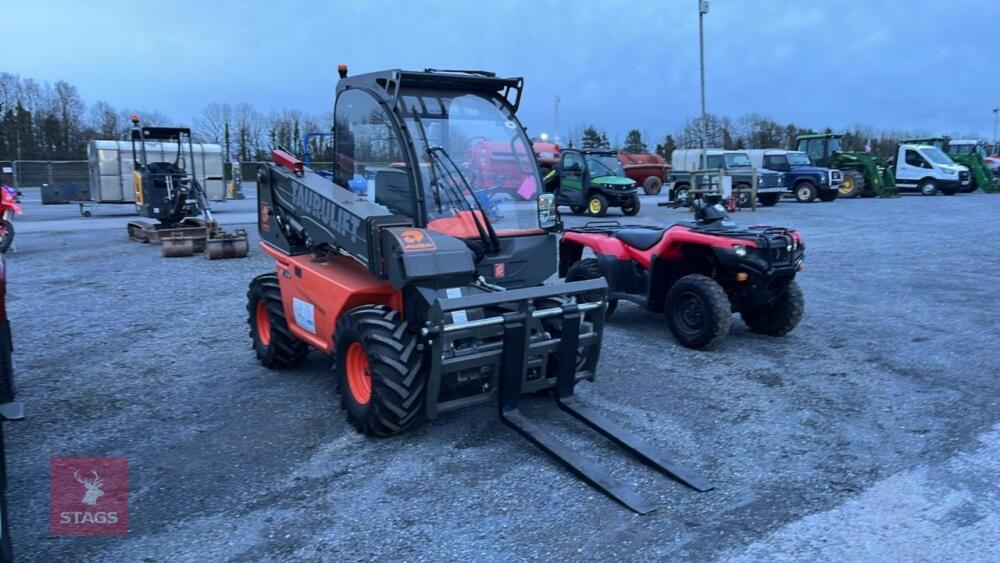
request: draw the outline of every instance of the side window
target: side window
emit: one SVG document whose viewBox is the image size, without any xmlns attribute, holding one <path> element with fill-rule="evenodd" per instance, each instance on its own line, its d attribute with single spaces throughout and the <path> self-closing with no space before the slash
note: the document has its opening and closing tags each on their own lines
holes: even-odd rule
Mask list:
<svg viewBox="0 0 1000 563">
<path fill-rule="evenodd" d="M 782 170 L 786 168 L 786 161 L 785 156 L 777 155 L 764 156 L 763 168 L 767 169 L 776 170 Z"/>
<path fill-rule="evenodd" d="M 811 160 L 815 161 L 822 158 L 823 156 L 822 139 L 809 139 L 805 141 L 805 151 Z"/>
<path fill-rule="evenodd" d="M 911 166 L 918 167 L 928 167 L 923 157 L 916 151 L 911 149 L 907 149 L 905 153 L 905 160 L 906 164 Z"/>
<path fill-rule="evenodd" d="M 582 154 L 574 152 L 563 153 L 561 167 L 563 172 L 576 173 L 582 174 L 584 169 L 584 158 Z"/>
<path fill-rule="evenodd" d="M 337 99 L 334 122 L 335 132 L 336 161 L 334 179 L 336 183 L 353 191 L 367 194 L 370 200 L 385 206 L 393 213 L 414 217 L 412 188 L 401 143 L 394 130 L 391 119 L 372 96 L 360 90 L 348 90 Z"/>
<path fill-rule="evenodd" d="M 707 155 L 706 158 L 706 169 L 719 169 L 724 168 L 724 160 L 722 155 Z"/>
</svg>

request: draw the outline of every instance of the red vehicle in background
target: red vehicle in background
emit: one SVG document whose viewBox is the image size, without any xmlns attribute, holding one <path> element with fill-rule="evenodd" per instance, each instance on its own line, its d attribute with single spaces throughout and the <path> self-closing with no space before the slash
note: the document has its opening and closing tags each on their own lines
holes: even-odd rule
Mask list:
<svg viewBox="0 0 1000 563">
<path fill-rule="evenodd" d="M 559 144 L 547 142 L 539 141 L 533 143 L 533 149 L 537 160 L 541 169 L 543 176 L 553 169 L 559 161 L 561 153 L 561 149 Z"/>
<path fill-rule="evenodd" d="M 643 190 L 646 195 L 655 195 L 659 194 L 671 168 L 662 157 L 656 154 L 633 154 L 619 153 L 618 158 L 624 169 L 626 176 L 636 182 Z"/>
<path fill-rule="evenodd" d="M 521 147 L 504 142 L 481 139 L 470 144 L 468 160 L 471 164 L 469 183 L 474 191 L 487 193 L 491 197 L 499 193 L 504 193 L 523 200 L 533 199 L 539 187 L 530 182 L 534 165 L 530 159 L 534 157 Z"/>
<path fill-rule="evenodd" d="M 22 214 L 22 210 L 17 200 L 17 190 L 6 185 L 0 186 L 0 253 L 6 252 L 13 243 L 14 235 L 13 218 L 14 214 Z"/>
</svg>

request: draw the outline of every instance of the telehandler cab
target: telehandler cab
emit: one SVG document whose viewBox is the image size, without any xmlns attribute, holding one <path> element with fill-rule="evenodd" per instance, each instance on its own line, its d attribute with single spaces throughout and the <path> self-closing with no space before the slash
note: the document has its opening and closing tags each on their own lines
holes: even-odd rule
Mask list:
<svg viewBox="0 0 1000 563">
<path fill-rule="evenodd" d="M 402 432 L 420 418 L 493 401 L 502 421 L 595 487 L 639 514 L 654 507 L 588 458 L 559 442 L 550 432 L 518 411 L 520 394 L 552 390 L 558 406 L 666 474 L 700 491 L 712 486 L 574 397 L 574 386 L 583 379 L 594 380 L 604 326 L 606 284 L 601 280 L 543 285 L 556 271 L 556 235 L 560 226 L 552 194 L 540 194 L 541 179 L 529 139 L 516 117 L 523 81 L 480 71 L 383 71 L 349 77 L 341 65 L 334 113 L 336 162 L 333 182 L 324 179 L 284 151 L 274 151 L 273 162 L 260 169 L 258 180 L 259 227 L 263 250 L 275 259 L 275 271 L 254 278 L 247 293 L 250 333 L 258 359 L 269 368 L 299 365 L 311 348 L 333 357 L 335 375 L 348 420 L 363 434 L 386 436 Z M 532 201 L 506 200 L 495 224 L 486 216 L 469 180 L 485 162 L 468 158 L 470 145 L 484 141 L 506 145 L 524 167 L 516 184 L 537 194 Z M 367 192 L 359 195 L 344 186 L 359 175 L 368 181 Z"/>
</svg>

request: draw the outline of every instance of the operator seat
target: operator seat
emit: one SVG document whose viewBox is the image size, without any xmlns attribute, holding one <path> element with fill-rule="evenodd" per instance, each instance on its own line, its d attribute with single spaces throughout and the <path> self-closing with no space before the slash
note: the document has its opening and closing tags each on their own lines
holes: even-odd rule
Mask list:
<svg viewBox="0 0 1000 563">
<path fill-rule="evenodd" d="M 647 250 L 656 244 L 661 240 L 666 229 L 655 227 L 629 227 L 618 230 L 614 233 L 614 237 L 629 245 L 640 250 Z"/>
</svg>

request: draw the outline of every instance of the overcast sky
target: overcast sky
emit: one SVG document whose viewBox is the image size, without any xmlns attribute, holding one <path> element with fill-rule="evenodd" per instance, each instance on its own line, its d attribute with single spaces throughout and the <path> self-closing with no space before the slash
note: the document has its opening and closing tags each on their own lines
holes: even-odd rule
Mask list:
<svg viewBox="0 0 1000 563">
<path fill-rule="evenodd" d="M 0 70 L 48 81 L 64 79 L 78 86 L 87 103 L 102 99 L 117 107 L 152 108 L 185 123 L 210 102 L 250 102 L 263 111 L 292 107 L 318 115 L 332 109 L 337 63 L 348 63 L 353 73 L 389 68 L 477 68 L 526 77 L 521 117 L 532 134 L 553 129 L 553 96 L 561 97 L 561 129 L 592 122 L 615 139 L 634 127 L 656 137 L 676 130 L 699 111 L 697 0 L 621 1 L 329 1 L 225 1 L 113 2 L 0 0 Z M 997 70 L 1000 1 L 867 0 L 713 0 L 705 22 L 708 110 L 733 117 L 754 112 L 806 127 L 869 125 L 878 128 L 993 135 L 993 108 L 1000 105 L 1000 74 Z"/>
</svg>

